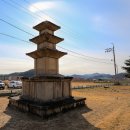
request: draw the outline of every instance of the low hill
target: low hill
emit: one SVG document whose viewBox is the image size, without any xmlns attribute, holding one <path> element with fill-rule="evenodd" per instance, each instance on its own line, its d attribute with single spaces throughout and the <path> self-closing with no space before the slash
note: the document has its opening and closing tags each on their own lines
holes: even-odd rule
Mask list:
<svg viewBox="0 0 130 130">
<path fill-rule="evenodd" d="M 111 79 L 115 76 L 113 75 L 107 74 L 93 73 L 94 74 L 90 74 L 78 75 L 77 74 L 71 75 L 69 75 L 75 78 L 73 79 L 78 79 L 82 80 L 91 79 L 89 80 L 96 79 L 94 80 L 101 79 Z M 29 70 L 24 72 L 17 72 L 5 75 L 0 75 L 0 77 L 5 76 L 9 77 L 10 76 L 18 76 L 29 77 L 33 77 L 35 74 L 34 69 Z M 123 79 L 125 77 L 125 73 L 120 73 L 116 75 L 116 78 L 121 79 Z"/>
<path fill-rule="evenodd" d="M 107 74 L 93 73 L 94 74 L 90 74 L 78 75 L 74 74 L 76 75 L 72 75 L 72 77 L 77 78 L 90 79 L 110 79 L 114 76 L 113 75 Z"/>
<path fill-rule="evenodd" d="M 24 72 L 17 72 L 9 74 L 7 75 L 12 76 L 17 76 L 30 77 L 34 76 L 35 72 L 34 73 L 34 69 L 29 70 Z"/>
</svg>

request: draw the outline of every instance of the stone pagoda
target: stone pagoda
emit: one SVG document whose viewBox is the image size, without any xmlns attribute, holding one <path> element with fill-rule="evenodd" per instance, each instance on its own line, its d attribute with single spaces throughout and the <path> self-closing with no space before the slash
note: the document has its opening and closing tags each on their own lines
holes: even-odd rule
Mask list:
<svg viewBox="0 0 130 130">
<path fill-rule="evenodd" d="M 33 27 L 35 29 L 39 31 L 39 36 L 35 37 L 29 40 L 32 42 L 36 44 L 37 44 L 37 50 L 26 54 L 33 58 L 34 58 L 34 64 L 35 68 L 36 76 L 46 76 L 44 75 L 50 76 L 48 75 L 54 76 L 54 75 L 59 77 L 59 64 L 58 60 L 63 56 L 67 54 L 67 53 L 59 51 L 56 48 L 56 44 L 57 44 L 65 39 L 58 37 L 54 35 L 54 31 L 55 31 L 61 28 L 60 27 L 48 21 L 45 21 Z"/>
<path fill-rule="evenodd" d="M 28 111 L 36 114 L 42 116 L 46 116 L 55 113 L 60 112 L 66 109 L 67 109 L 81 105 L 84 105 L 85 101 L 84 103 L 85 98 L 76 98 L 72 97 L 71 92 L 71 83 L 72 77 L 66 77 L 60 74 L 59 73 L 59 58 L 67 54 L 66 52 L 62 52 L 56 49 L 56 44 L 57 44 L 65 39 L 58 37 L 54 35 L 54 32 L 59 29 L 60 29 L 60 27 L 49 21 L 45 21 L 33 27 L 35 30 L 39 31 L 39 35 L 29 40 L 32 42 L 36 44 L 37 44 L 37 50 L 26 54 L 34 59 L 34 64 L 35 76 L 33 77 L 28 78 L 24 77 L 22 80 L 23 83 L 22 94 L 21 96 L 17 98 L 15 97 L 11 98 L 9 104 L 11 106 L 15 106 L 25 111 Z"/>
<path fill-rule="evenodd" d="M 28 79 L 23 80 L 23 98 L 28 98 L 38 101 L 36 100 L 43 102 L 49 101 L 55 99 L 59 99 L 72 96 L 71 95 L 71 90 L 70 85 L 72 78 L 73 77 L 65 77 L 59 74 L 59 58 L 67 54 L 67 53 L 59 51 L 56 48 L 56 44 L 64 40 L 64 39 L 61 38 L 54 35 L 54 31 L 55 31 L 61 28 L 60 27 L 48 21 L 45 21 L 33 27 L 35 29 L 39 31 L 39 35 L 29 40 L 31 41 L 36 44 L 37 44 L 37 50 L 26 54 L 34 59 L 34 66 L 35 74 L 36 76 L 31 79 L 26 80 Z"/>
</svg>

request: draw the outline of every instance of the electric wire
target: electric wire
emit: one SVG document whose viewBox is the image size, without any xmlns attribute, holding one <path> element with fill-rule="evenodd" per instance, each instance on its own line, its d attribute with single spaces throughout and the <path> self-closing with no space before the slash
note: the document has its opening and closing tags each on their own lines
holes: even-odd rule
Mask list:
<svg viewBox="0 0 130 130">
<path fill-rule="evenodd" d="M 1 35 L 15 39 L 23 42 L 30 43 L 32 42 L 27 41 L 22 39 L 8 34 L 2 33 L 0 31 L 0 35 Z M 69 52 L 79 55 L 82 57 L 84 56 L 80 54 L 68 49 L 58 46 L 59 47 L 63 49 L 68 51 Z M 103 63 L 108 64 L 113 64 L 111 63 L 103 62 L 99 61 L 91 60 L 93 59 L 88 59 L 84 57 L 84 59 L 95 62 Z"/>
<path fill-rule="evenodd" d="M 8 22 L 5 20 L 1 18 L 0 17 L 0 21 L 1 21 L 17 29 L 23 32 L 32 36 L 34 36 L 34 35 L 24 30 L 13 24 L 9 22 Z"/>
<path fill-rule="evenodd" d="M 47 13 L 45 11 L 41 10 L 37 6 L 34 5 L 32 5 L 33 8 L 38 9 L 42 14 L 45 14 L 46 16 L 49 16 L 50 18 L 53 19 L 54 21 L 57 21 L 59 24 L 64 25 L 63 28 L 66 26 L 66 28 L 64 28 L 71 32 L 71 33 L 76 34 L 77 36 L 80 36 L 79 33 L 77 33 L 76 31 L 71 31 L 72 29 L 68 30 L 68 27 L 66 25 L 59 21 L 60 21 L 54 18 Z M 30 5 L 32 4 L 28 0 L 22 0 Z M 12 0 L 13 1 L 13 0 Z M 77 34 L 78 34 L 78 35 Z"/>
<path fill-rule="evenodd" d="M 6 36 L 12 38 L 23 42 L 30 43 L 30 42 L 22 39 L 8 34 L 2 33 L 0 31 L 0 35 Z"/>
<path fill-rule="evenodd" d="M 64 48 L 64 50 L 67 50 L 71 52 L 85 57 L 92 58 L 98 60 L 105 60 L 107 59 L 102 59 L 88 56 L 78 53 L 68 49 Z M 0 19 L 1 20 L 6 23 L 12 26 L 13 27 L 14 27 L 30 35 L 34 36 L 34 35 L 22 29 L 21 29 L 18 27 L 2 19 Z M 63 47 L 60 47 L 59 45 L 59 47 L 63 49 Z M 4 1 L 6 0 L 2 0 Z"/>
<path fill-rule="evenodd" d="M 20 5 L 20 4 L 13 0 L 11 0 L 12 2 L 13 3 L 20 7 L 21 7 L 20 10 L 22 7 L 23 11 L 24 11 L 33 17 L 34 15 L 33 15 L 27 11 L 30 11 L 26 8 Z M 74 38 L 74 35 L 72 35 L 67 32 L 63 30 L 60 30 L 63 32 L 69 35 L 66 36 L 69 37 L 71 39 L 72 39 L 76 40 L 74 39 L 80 40 L 81 43 L 81 39 L 76 36 Z M 41 20 L 41 18 L 44 19 L 42 16 L 38 15 L 35 14 L 35 18 L 36 17 L 40 18 L 38 19 Z M 97 58 L 100 60 L 107 60 L 109 59 L 105 59 Z M 93 57 L 92 57 L 88 56 L 91 58 L 98 59 Z M 6 0 L 1 0 L 4 2 Z M 26 1 L 27 3 L 27 0 L 23 0 Z M 7 4 L 9 3 L 7 2 L 6 2 Z M 69 40 L 71 41 L 73 40 Z M 29 3 L 30 3 L 30 2 L 29 1 Z M 10 5 L 11 7 L 11 4 Z M 36 8 L 36 7 L 35 6 L 35 8 Z M 18 8 L 17 7 L 17 9 L 18 9 Z M 37 7 L 37 9 L 38 9 L 38 8 Z M 43 12 L 43 11 L 42 10 L 42 12 Z M 46 13 L 46 15 L 47 15 L 47 14 Z M 45 20 L 46 20 L 46 19 L 45 18 Z M 64 26 L 63 27 L 64 29 Z M 75 46 L 75 48 L 76 48 L 76 47 Z M 79 51 L 79 48 L 78 49 Z"/>
<path fill-rule="evenodd" d="M 0 18 L 1 21 L 6 23 L 11 26 L 18 29 L 23 32 L 28 34 L 32 36 L 34 36 L 34 35 L 26 31 L 25 30 L 18 27 L 9 22 L 6 21 Z M 85 57 L 91 58 L 99 60 L 104 60 L 106 59 L 102 59 L 88 56 L 84 55 L 80 53 L 75 52 L 71 50 L 63 48 L 64 47 L 57 46 L 63 49 L 67 50 L 73 53 L 84 56 Z M 5 33 L 5 35 L 6 35 L 6 34 Z"/>
<path fill-rule="evenodd" d="M 11 6 L 15 7 L 16 9 L 19 9 L 19 8 L 16 7 L 13 4 L 15 4 L 16 6 L 22 7 L 20 9 L 22 9 L 25 13 L 27 13 L 33 17 L 38 18 L 41 21 L 41 19 L 48 20 L 42 16 L 37 14 L 33 14 L 31 12 L 29 12 L 29 10 L 15 1 L 13 0 L 9 0 L 12 1 L 12 3 L 10 3 L 4 0 L 1 0 L 6 3 L 9 4 Z M 77 40 L 81 40 L 81 39 L 79 39 L 79 37 L 71 34 L 71 33 L 66 32 L 67 31 L 61 30 L 63 33 L 70 34 L 68 35 L 71 39 L 77 39 Z M 64 29 L 66 30 L 66 28 L 64 28 L 64 26 L 63 27 Z M 47 15 L 44 13 L 47 17 L 48 15 Z M 51 19 L 54 19 L 54 18 L 51 18 Z M 55 22 L 56 20 L 54 20 Z M 14 3 L 12 4 L 12 3 Z M 36 7 L 35 7 L 36 8 Z M 50 16 L 49 16 L 50 17 Z M 70 30 L 69 30 L 70 31 Z M 71 37 L 70 37 L 71 36 Z"/>
<path fill-rule="evenodd" d="M 27 11 L 26 9 L 21 7 L 20 10 L 18 7 L 11 3 L 10 4 L 8 0 L 8 2 L 5 0 L 0 0 L 3 2 L 7 5 L 8 5 L 16 9 L 16 10 L 23 11 L 30 16 L 31 14 L 32 18 L 37 19 L 38 17 L 33 14 L 29 12 L 28 13 L 28 9 Z M 40 20 L 40 19 L 39 18 L 39 20 Z"/>
</svg>

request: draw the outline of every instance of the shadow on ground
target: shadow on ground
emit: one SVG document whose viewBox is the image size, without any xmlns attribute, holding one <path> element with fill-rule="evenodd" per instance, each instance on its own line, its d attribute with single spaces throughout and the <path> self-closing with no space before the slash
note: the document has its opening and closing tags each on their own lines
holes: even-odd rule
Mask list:
<svg viewBox="0 0 130 130">
<path fill-rule="evenodd" d="M 48 119 L 44 120 L 39 117 L 38 117 L 34 115 L 18 111 L 18 110 L 8 107 L 7 107 L 5 112 L 4 113 L 11 117 L 10 119 L 0 130 L 99 130 L 101 129 L 97 128 L 91 124 L 84 118 L 82 114 L 93 111 L 86 106 L 85 107 L 77 108 L 68 112 L 64 113 L 61 113 L 55 116 L 51 117 Z"/>
</svg>

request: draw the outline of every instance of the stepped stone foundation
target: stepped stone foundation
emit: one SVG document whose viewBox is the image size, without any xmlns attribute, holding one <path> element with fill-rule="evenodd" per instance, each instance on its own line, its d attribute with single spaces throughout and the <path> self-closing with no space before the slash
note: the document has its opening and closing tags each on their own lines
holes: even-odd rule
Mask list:
<svg viewBox="0 0 130 130">
<path fill-rule="evenodd" d="M 61 112 L 65 112 L 69 110 L 73 109 L 77 107 L 81 107 L 84 106 L 85 102 L 86 99 L 84 98 L 72 97 L 56 100 L 45 102 L 44 103 L 31 100 L 26 100 L 19 97 L 12 97 L 9 102 L 9 106 L 16 108 L 25 112 L 29 112 L 37 115 L 43 118 L 46 118 L 53 115 L 57 114 Z"/>
<path fill-rule="evenodd" d="M 37 44 L 37 50 L 26 54 L 34 59 L 34 63 L 35 75 L 34 77 L 26 78 L 28 77 L 23 77 L 22 81 L 23 85 L 22 91 L 22 95 L 18 97 L 12 97 L 9 102 L 9 106 L 12 106 L 24 111 L 33 113 L 38 115 L 42 117 L 46 117 L 50 115 L 68 110 L 79 106 L 83 106 L 85 103 L 85 98 L 78 98 L 72 97 L 71 90 L 71 83 L 72 77 L 67 77 L 60 74 L 59 73 L 59 58 L 67 54 L 66 52 L 62 52 L 56 49 L 56 44 L 64 40 L 54 35 L 54 31 L 61 28 L 60 27 L 48 21 L 46 21 L 39 24 L 34 27 L 33 28 L 39 31 L 39 35 L 29 40 Z"/>
</svg>

